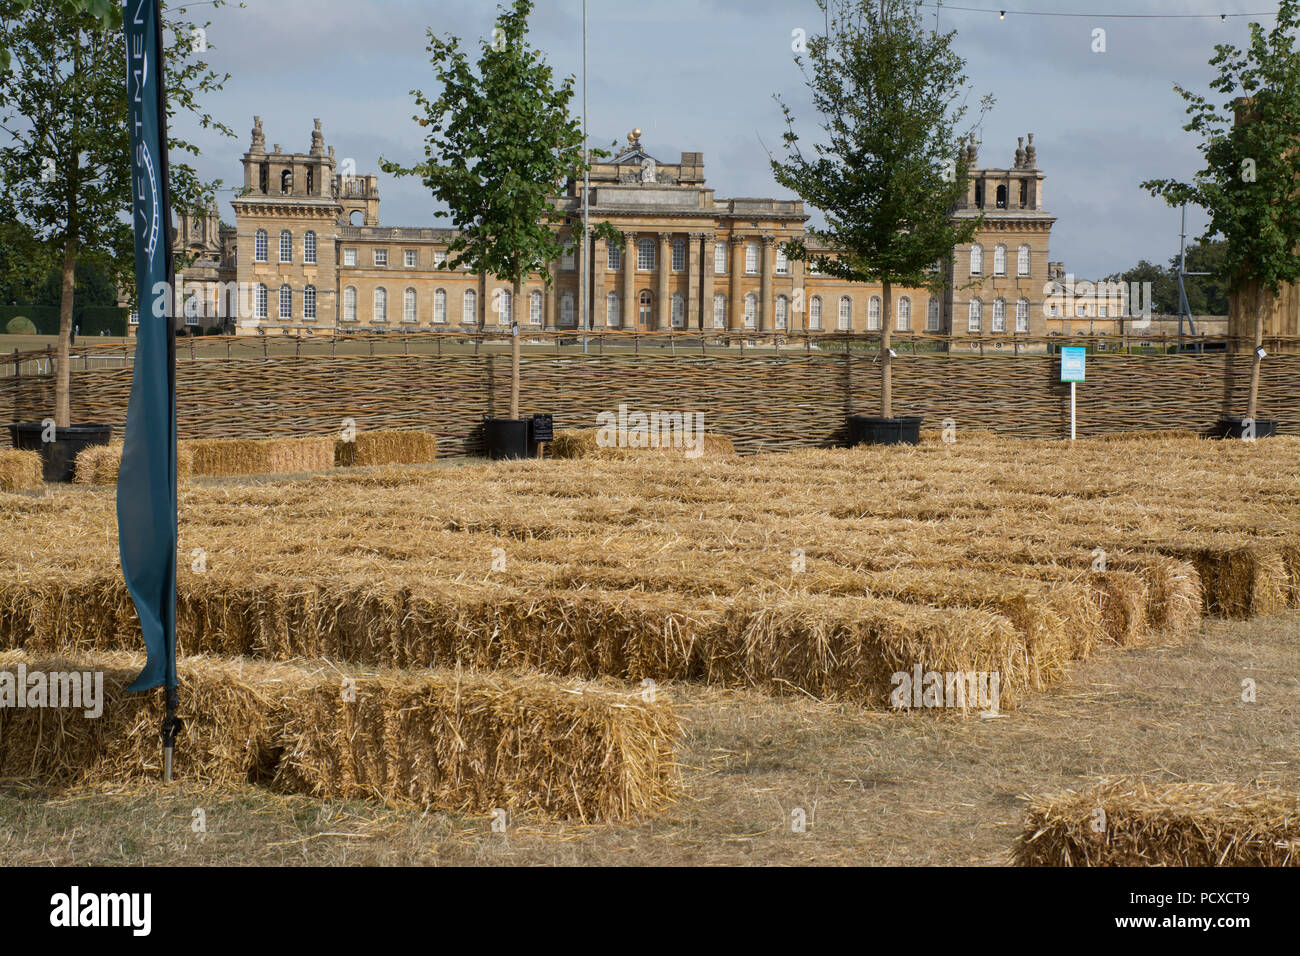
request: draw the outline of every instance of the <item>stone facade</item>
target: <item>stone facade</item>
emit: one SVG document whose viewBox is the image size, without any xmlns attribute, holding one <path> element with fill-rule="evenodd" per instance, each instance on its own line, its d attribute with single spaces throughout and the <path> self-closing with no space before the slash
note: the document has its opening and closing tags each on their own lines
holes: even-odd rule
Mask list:
<svg viewBox="0 0 1300 956">
<path fill-rule="evenodd" d="M 243 158 L 245 191 L 233 202 L 237 223 L 220 280 L 253 290 L 239 312 L 238 331 L 414 329 L 507 326 L 516 314 L 522 329 L 580 329 L 580 283 L 583 249 L 574 247 L 552 266 L 550 288 L 539 275 L 524 284 L 522 303 L 512 303 L 509 285 L 496 277 L 442 268 L 453 229 L 380 226 L 378 177 L 339 169 L 317 121 L 308 154 L 267 150 L 260 120 L 256 118 L 250 148 Z M 590 243 L 589 295 L 592 328 L 642 330 L 877 330 L 883 321 L 880 286 L 833 279 L 786 259 L 780 244 L 805 234 L 806 213 L 801 200 L 718 197 L 705 178 L 702 153 L 683 153 L 677 162 L 661 162 L 645 148 L 635 130 L 626 148 L 590 170 L 589 221 L 608 221 L 623 234 L 622 252 L 601 238 Z M 1045 335 L 1044 305 L 1052 217 L 1042 210 L 1042 183 L 1031 135 L 1008 169 L 977 168 L 975 143 L 966 147 L 971 170 L 968 194 L 954 216 L 985 216 L 975 242 L 958 248 L 946 266 L 947 291 L 939 297 L 924 289 L 894 289 L 895 328 L 967 335 Z M 575 239 L 581 222 L 581 182 L 570 181 L 556 203 L 564 222 L 557 227 L 563 240 Z"/>
</svg>

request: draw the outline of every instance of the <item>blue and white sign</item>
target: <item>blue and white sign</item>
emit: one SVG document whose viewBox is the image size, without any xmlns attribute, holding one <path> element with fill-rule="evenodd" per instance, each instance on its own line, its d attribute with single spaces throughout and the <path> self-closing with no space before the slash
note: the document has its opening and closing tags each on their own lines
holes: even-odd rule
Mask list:
<svg viewBox="0 0 1300 956">
<path fill-rule="evenodd" d="M 1079 346 L 1068 346 L 1060 348 L 1060 382 L 1085 382 L 1085 368 L 1087 348 Z"/>
</svg>

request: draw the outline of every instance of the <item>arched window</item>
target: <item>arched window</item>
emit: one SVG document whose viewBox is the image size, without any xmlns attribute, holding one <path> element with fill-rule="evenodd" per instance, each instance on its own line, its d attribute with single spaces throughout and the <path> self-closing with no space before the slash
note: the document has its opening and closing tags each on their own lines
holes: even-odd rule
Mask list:
<svg viewBox="0 0 1300 956">
<path fill-rule="evenodd" d="M 686 270 L 686 244 L 684 240 L 677 238 L 672 241 L 672 271 L 681 272 Z"/>
<path fill-rule="evenodd" d="M 1007 188 L 1005 184 L 998 186 L 996 190 L 996 207 L 1000 209 L 1005 209 L 1007 206 L 1007 201 L 1008 197 L 1007 192 Z"/>
<path fill-rule="evenodd" d="M 1007 265 L 1007 249 L 1005 245 L 1001 244 L 996 244 L 994 252 L 994 276 L 1005 276 Z"/>
<path fill-rule="evenodd" d="M 287 194 L 291 192 L 292 188 L 293 175 L 290 170 L 286 170 L 281 173 L 281 181 L 280 190 L 282 194 Z"/>
<path fill-rule="evenodd" d="M 683 296 L 679 293 L 674 293 L 671 298 L 671 324 L 674 329 L 680 329 L 685 327 L 685 301 Z"/>
<path fill-rule="evenodd" d="M 375 322 L 387 322 L 387 293 L 384 287 L 375 288 L 373 300 L 373 315 L 372 317 Z"/>
<path fill-rule="evenodd" d="M 447 321 L 447 292 L 443 289 L 437 289 L 434 294 L 433 313 L 433 322 L 436 324 L 445 324 Z"/>
<path fill-rule="evenodd" d="M 775 328 L 779 330 L 785 330 L 788 328 L 789 314 L 789 300 L 785 295 L 781 295 L 776 298 L 774 312 L 775 324 Z"/>
<path fill-rule="evenodd" d="M 820 296 L 813 296 L 809 302 L 809 328 L 813 330 L 822 330 L 822 300 Z"/>
<path fill-rule="evenodd" d="M 912 304 L 909 296 L 903 296 L 898 300 L 897 313 L 897 322 L 896 327 L 898 331 L 911 331 L 911 325 Z"/>
<path fill-rule="evenodd" d="M 982 327 L 982 301 L 978 299 L 972 299 L 969 304 L 968 323 L 968 332 L 980 332 Z"/>
<path fill-rule="evenodd" d="M 1000 297 L 995 300 L 993 305 L 992 328 L 992 333 L 1005 333 L 1006 329 L 1006 304 L 1004 299 Z"/>
<path fill-rule="evenodd" d="M 512 322 L 513 312 L 512 291 L 505 289 L 494 290 L 493 296 L 497 314 L 497 323 L 506 326 Z"/>
<path fill-rule="evenodd" d="M 611 243 L 608 247 L 607 262 L 607 266 L 610 271 L 618 271 L 622 269 L 622 250 L 617 246 Z"/>
<path fill-rule="evenodd" d="M 940 331 L 940 304 L 939 299 L 935 296 L 931 296 L 928 303 L 927 309 L 926 330 L 935 332 Z"/>
<path fill-rule="evenodd" d="M 292 236 L 289 230 L 284 230 L 280 232 L 279 245 L 279 262 L 286 263 L 292 262 Z"/>
<path fill-rule="evenodd" d="M 543 317 L 543 292 L 534 290 L 529 297 L 529 323 L 533 326 L 541 326 Z"/>
<path fill-rule="evenodd" d="M 255 295 L 255 318 L 263 320 L 268 319 L 268 290 L 266 285 L 260 283 L 256 286 Z"/>
<path fill-rule="evenodd" d="M 842 296 L 839 301 L 838 308 L 838 330 L 845 331 L 851 330 L 852 326 L 852 302 L 850 296 Z"/>
<path fill-rule="evenodd" d="M 1027 299 L 1022 298 L 1017 302 L 1016 311 L 1016 327 L 1015 329 L 1017 333 L 1029 333 L 1029 313 L 1030 305 Z"/>
<path fill-rule="evenodd" d="M 404 290 L 403 299 L 403 322 L 408 323 L 416 323 L 418 320 L 417 307 L 417 294 L 415 289 L 409 287 Z"/>
<path fill-rule="evenodd" d="M 758 296 L 754 293 L 750 293 L 745 296 L 744 303 L 744 323 L 746 329 L 757 329 Z"/>
<path fill-rule="evenodd" d="M 315 231 L 307 231 L 304 237 L 304 262 L 307 264 L 317 264 L 317 237 Z"/>
<path fill-rule="evenodd" d="M 463 299 L 462 324 L 477 324 L 478 320 L 477 307 L 477 292 L 471 288 L 464 291 Z"/>
<path fill-rule="evenodd" d="M 637 266 L 640 271 L 652 271 L 655 267 L 655 251 L 654 242 L 648 238 L 638 239 L 637 248 Z"/>
<path fill-rule="evenodd" d="M 1019 245 L 1018 253 L 1017 274 L 1021 276 L 1028 276 L 1030 273 L 1030 248 L 1028 244 Z"/>
<path fill-rule="evenodd" d="M 566 291 L 561 297 L 561 313 L 560 320 L 562 326 L 571 327 L 575 325 L 575 320 L 574 297 L 572 293 Z"/>
<path fill-rule="evenodd" d="M 350 286 L 345 288 L 343 299 L 343 321 L 353 322 L 357 321 L 357 291 L 355 287 Z"/>
<path fill-rule="evenodd" d="M 715 244 L 714 255 L 714 268 L 715 274 L 725 274 L 727 270 L 728 244 L 725 240 L 720 240 Z"/>
<path fill-rule="evenodd" d="M 746 274 L 757 274 L 759 266 L 759 244 L 756 242 L 749 242 L 745 248 L 745 268 Z"/>
<path fill-rule="evenodd" d="M 970 252 L 970 275 L 981 275 L 983 271 L 983 248 L 979 243 L 972 245 Z"/>
<path fill-rule="evenodd" d="M 279 305 L 278 316 L 280 320 L 287 320 L 292 318 L 292 294 L 291 287 L 286 284 L 280 287 L 279 292 Z"/>
<path fill-rule="evenodd" d="M 304 290 L 303 305 L 304 303 L 304 319 L 313 321 L 317 318 L 316 303 L 316 288 L 312 285 L 307 285 Z"/>
<path fill-rule="evenodd" d="M 617 293 L 611 292 L 606 296 L 606 325 L 609 327 L 619 327 L 621 324 L 620 307 L 620 300 Z"/>
<path fill-rule="evenodd" d="M 727 300 L 725 294 L 715 294 L 713 304 L 713 327 L 716 329 L 722 329 L 726 327 L 726 322 Z"/>
<path fill-rule="evenodd" d="M 258 229 L 255 235 L 254 261 L 261 263 L 267 262 L 268 256 L 268 235 L 265 229 Z"/>
<path fill-rule="evenodd" d="M 788 256 L 779 244 L 776 249 L 775 258 L 775 272 L 779 275 L 789 275 L 790 271 L 790 265 Z"/>
<path fill-rule="evenodd" d="M 648 290 L 643 290 L 639 296 L 639 324 L 648 327 L 651 323 L 652 295 Z"/>
<path fill-rule="evenodd" d="M 876 296 L 872 296 L 869 301 L 867 329 L 872 331 L 881 329 L 881 299 Z"/>
<path fill-rule="evenodd" d="M 565 271 L 574 271 L 575 267 L 575 246 L 570 242 L 566 242 L 563 248 L 561 264 L 561 269 Z"/>
</svg>

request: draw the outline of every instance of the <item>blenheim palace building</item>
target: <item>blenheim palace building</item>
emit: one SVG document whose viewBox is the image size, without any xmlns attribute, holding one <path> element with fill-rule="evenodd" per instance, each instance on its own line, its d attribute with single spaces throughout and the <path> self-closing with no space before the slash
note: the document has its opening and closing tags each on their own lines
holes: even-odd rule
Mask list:
<svg viewBox="0 0 1300 956">
<path fill-rule="evenodd" d="M 978 168 L 975 142 L 964 147 L 970 171 L 966 196 L 954 217 L 984 216 L 974 243 L 958 247 L 946 268 L 946 293 L 935 297 L 926 289 L 894 289 L 892 317 L 883 316 L 880 287 L 823 276 L 784 256 L 781 243 L 804 234 L 808 216 L 801 200 L 719 198 L 706 180 L 702 153 L 683 153 L 677 163 L 661 162 L 641 144 L 639 130 L 628 137 L 628 147 L 590 170 L 590 222 L 609 221 L 625 238 L 622 250 L 600 238 L 591 243 L 589 272 L 592 325 L 597 329 L 642 330 L 871 331 L 890 320 L 896 330 L 993 337 L 1044 336 L 1044 288 L 1049 279 L 1049 237 L 1054 218 L 1043 209 L 1043 173 L 1038 169 L 1032 135 L 1016 149 L 1010 168 Z M 523 330 L 578 329 L 583 250 L 572 245 L 550 266 L 550 285 L 539 274 L 524 285 L 523 302 L 513 302 L 509 284 L 492 276 L 445 268 L 452 229 L 380 226 L 378 178 L 341 170 L 316 120 L 309 153 L 285 153 L 277 143 L 269 152 L 258 117 L 244 158 L 244 189 L 234 201 L 236 227 L 220 225 L 217 209 L 181 217 L 176 234 L 188 324 L 231 326 L 241 334 L 387 329 L 400 330 L 507 326 L 516 318 Z M 582 182 L 570 182 L 557 204 L 564 217 L 560 239 L 580 233 Z"/>
</svg>

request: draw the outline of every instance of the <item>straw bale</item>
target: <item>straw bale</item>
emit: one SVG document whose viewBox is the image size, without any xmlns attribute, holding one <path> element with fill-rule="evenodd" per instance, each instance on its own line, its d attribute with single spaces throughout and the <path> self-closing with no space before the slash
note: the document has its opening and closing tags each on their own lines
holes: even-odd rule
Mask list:
<svg viewBox="0 0 1300 956">
<path fill-rule="evenodd" d="M 163 714 L 162 692 L 127 694 L 125 690 L 143 666 L 144 657 L 130 653 L 101 653 L 94 656 L 30 655 L 13 651 L 0 653 L 0 671 L 16 676 L 20 662 L 31 672 L 103 672 L 103 715 L 88 718 L 83 709 L 44 707 L 0 708 L 0 776 L 33 779 L 57 786 L 119 780 L 161 773 L 160 725 Z M 202 658 L 178 661 L 179 695 L 183 703 L 184 737 L 177 742 L 175 773 L 197 783 L 221 785 L 262 780 L 273 771 L 277 744 L 275 707 L 301 687 L 301 672 L 291 667 Z"/>
<path fill-rule="evenodd" d="M 329 438 L 276 438 L 272 439 L 220 439 L 193 441 L 194 462 L 192 472 L 197 476 L 220 476 L 299 473 L 332 469 L 334 465 L 334 441 Z"/>
<path fill-rule="evenodd" d="M 284 729 L 292 745 L 278 768 L 277 783 L 286 789 L 329 798 L 377 798 L 470 813 L 487 813 L 496 808 L 590 822 L 649 816 L 666 806 L 678 784 L 672 746 L 679 732 L 678 720 L 665 702 L 589 685 L 553 682 L 530 676 L 465 672 L 412 672 L 356 679 L 354 702 L 343 701 L 338 686 L 318 685 L 297 703 Z"/>
<path fill-rule="evenodd" d="M 176 775 L 201 784 L 259 783 L 281 791 L 326 797 L 371 798 L 446 810 L 485 813 L 497 808 L 596 823 L 652 814 L 670 802 L 680 783 L 673 748 L 681 727 L 668 702 L 589 683 L 551 681 L 529 673 L 488 675 L 469 671 L 366 672 L 321 664 L 272 664 L 235 659 L 183 657 L 177 662 L 184 733 L 176 744 Z M 104 675 L 103 715 L 89 718 L 82 709 L 44 707 L 0 708 L 0 775 L 60 786 L 120 781 L 160 775 L 162 692 L 124 693 L 144 662 L 142 654 L 120 653 L 73 658 L 0 652 L 0 671 L 100 672 Z"/>
<path fill-rule="evenodd" d="M 1237 546 L 1208 543 L 1203 546 L 1172 546 L 1161 550 L 1191 562 L 1200 576 L 1203 600 L 1203 610 L 1206 615 L 1231 618 L 1249 618 L 1276 613 L 1286 607 L 1291 594 L 1291 578 L 1281 550 L 1270 545 L 1260 544 Z"/>
<path fill-rule="evenodd" d="M 18 491 L 29 490 L 41 487 L 43 483 L 43 468 L 40 454 L 35 451 L 23 451 L 8 449 L 0 449 L 0 491 Z"/>
<path fill-rule="evenodd" d="M 1027 866 L 1300 866 L 1300 794 L 1257 785 L 1215 784 L 1190 782 L 1153 784 L 1129 777 L 1105 780 L 1079 792 L 1069 790 L 1032 800 L 1015 847 L 1015 862 Z"/>
<path fill-rule="evenodd" d="M 668 457 L 685 457 L 685 449 L 673 447 L 648 448 L 601 447 L 598 442 L 599 429 L 557 429 L 548 449 L 552 457 L 561 459 L 584 458 L 605 458 L 610 459 L 647 457 L 660 455 Z M 713 433 L 705 433 L 702 437 L 701 458 L 732 458 L 736 453 L 731 438 Z"/>
<path fill-rule="evenodd" d="M 89 446 L 78 453 L 75 463 L 75 483 L 88 485 L 117 485 L 124 442 L 117 441 L 104 445 Z M 193 474 L 194 451 L 190 442 L 178 442 L 177 453 L 177 480 L 188 480 Z"/>
<path fill-rule="evenodd" d="M 1001 707 L 1013 706 L 1025 696 L 1027 669 L 1024 662 L 1024 644 L 1012 623 L 999 615 L 975 609 L 957 607 L 938 609 L 867 598 L 821 597 L 815 602 L 773 595 L 768 598 L 736 602 L 729 615 L 729 645 L 726 657 L 714 663 L 714 671 L 729 674 L 732 682 L 761 687 L 773 693 L 795 692 L 888 708 L 895 674 L 933 671 L 939 673 L 980 672 L 999 675 Z"/>
<path fill-rule="evenodd" d="M 335 466 L 366 466 L 423 464 L 435 462 L 437 455 L 437 436 L 429 432 L 414 430 L 378 430 L 358 432 L 352 441 L 335 440 Z"/>
</svg>

